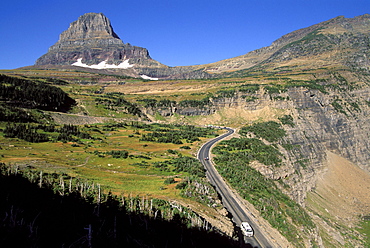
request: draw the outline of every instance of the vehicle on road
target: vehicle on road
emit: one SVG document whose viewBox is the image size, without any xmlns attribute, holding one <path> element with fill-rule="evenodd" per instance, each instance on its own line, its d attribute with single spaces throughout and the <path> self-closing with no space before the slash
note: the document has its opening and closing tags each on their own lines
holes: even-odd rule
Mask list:
<svg viewBox="0 0 370 248">
<path fill-rule="evenodd" d="M 242 231 L 244 235 L 248 237 L 252 237 L 254 234 L 254 232 L 252 228 L 248 222 L 242 222 L 240 226 Z"/>
</svg>

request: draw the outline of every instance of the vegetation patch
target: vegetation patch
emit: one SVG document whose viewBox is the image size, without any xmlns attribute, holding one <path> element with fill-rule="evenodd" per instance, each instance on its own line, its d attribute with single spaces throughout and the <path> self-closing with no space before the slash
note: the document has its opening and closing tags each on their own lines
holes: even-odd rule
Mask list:
<svg viewBox="0 0 370 248">
<path fill-rule="evenodd" d="M 36 128 L 32 125 L 26 124 L 20 124 L 8 123 L 4 131 L 4 136 L 7 138 L 17 138 L 25 140 L 25 141 L 37 143 L 40 142 L 45 142 L 49 140 L 48 136 L 46 134 L 38 132 Z"/>
<path fill-rule="evenodd" d="M 275 142 L 281 139 L 286 136 L 286 134 L 285 130 L 281 128 L 281 124 L 278 123 L 273 121 L 269 121 L 267 122 L 255 123 L 250 126 L 245 126 L 240 129 L 239 133 L 244 136 L 247 136 L 248 132 L 250 132 L 257 136 L 257 137 L 262 138 L 270 142 Z"/>
<path fill-rule="evenodd" d="M 27 109 L 14 106 L 10 106 L 4 103 L 0 103 L 0 121 L 9 122 L 26 123 L 30 123 L 32 122 L 37 123 L 41 123 L 52 122 L 51 117 L 47 114 L 39 110 L 35 109 Z"/>
<path fill-rule="evenodd" d="M 360 225 L 360 228 L 358 230 L 363 234 L 364 234 L 365 239 L 364 242 L 364 246 L 366 247 L 370 247 L 370 216 L 364 216 Z"/>
<path fill-rule="evenodd" d="M 286 89 L 294 87 L 302 87 L 313 90 L 317 90 L 325 94 L 328 94 L 328 91 L 326 90 L 327 80 L 325 79 L 316 79 L 314 80 L 307 80 L 309 81 L 303 80 L 288 80 L 284 86 Z"/>
<path fill-rule="evenodd" d="M 163 143 L 183 144 L 185 139 L 186 143 L 191 143 L 196 141 L 200 141 L 199 137 L 207 137 L 214 136 L 214 132 L 212 129 L 202 128 L 197 127 L 189 125 L 181 126 L 183 125 L 174 125 L 166 124 L 168 125 L 160 124 L 162 125 L 157 124 L 153 124 L 144 130 L 149 131 L 145 134 L 142 134 L 141 141 L 147 141 Z"/>
<path fill-rule="evenodd" d="M 95 98 L 96 105 L 100 105 L 109 110 L 113 110 L 117 111 L 118 110 L 123 111 L 129 114 L 131 114 L 135 116 L 141 117 L 144 115 L 143 114 L 140 109 L 137 105 L 128 101 L 123 98 L 124 94 L 122 93 L 109 93 L 102 97 Z"/>
<path fill-rule="evenodd" d="M 184 178 L 181 182 L 176 185 L 176 188 L 181 190 L 181 195 L 184 197 L 189 198 L 213 208 L 218 208 L 222 207 L 221 203 L 218 199 L 218 195 L 214 188 L 205 177 L 191 176 Z"/>
<path fill-rule="evenodd" d="M 264 87 L 267 93 L 271 96 L 273 94 L 280 94 L 281 92 L 285 92 L 286 90 L 284 86 L 278 85 L 269 85 Z"/>
<path fill-rule="evenodd" d="M 244 98 L 246 102 L 253 102 L 258 99 L 258 97 L 252 96 L 242 96 L 242 98 Z"/>
<path fill-rule="evenodd" d="M 75 104 L 75 100 L 68 96 L 69 95 L 59 88 L 39 81 L 30 81 L 30 80 L 13 77 L 8 76 L 0 74 L 0 100 L 5 101 L 13 106 L 29 108 L 35 108 L 44 110 L 59 111 L 68 111 Z"/>
<path fill-rule="evenodd" d="M 283 116 L 278 118 L 281 122 L 284 125 L 288 125 L 292 127 L 296 126 L 295 125 L 293 121 L 293 117 L 290 115 L 285 115 Z"/>
<path fill-rule="evenodd" d="M 205 170 L 203 166 L 198 159 L 190 157 L 180 157 L 161 162 L 158 162 L 154 163 L 154 167 L 159 168 L 162 170 L 166 171 L 170 171 L 171 170 L 178 173 L 179 172 L 186 172 L 190 174 L 190 175 L 194 175 L 200 177 L 205 177 Z"/>
<path fill-rule="evenodd" d="M 231 184 L 233 188 L 237 189 L 240 195 L 254 205 L 260 212 L 263 217 L 270 222 L 272 226 L 276 228 L 290 241 L 298 247 L 303 247 L 301 230 L 308 235 L 315 226 L 308 214 L 294 201 L 280 191 L 272 180 L 265 178 L 261 173 L 249 166 L 250 161 L 256 160 L 267 165 L 272 165 L 280 163 L 279 155 L 282 155 L 272 146 L 267 146 L 256 139 L 234 138 L 228 141 L 222 141 L 212 151 L 217 155 L 214 160 L 217 165 L 217 169 L 224 178 Z"/>
<path fill-rule="evenodd" d="M 244 93 L 248 93 L 252 94 L 257 92 L 260 88 L 260 85 L 256 84 L 245 84 L 243 85 L 242 85 L 237 88 L 240 92 Z"/>
<path fill-rule="evenodd" d="M 63 125 L 28 123 L 0 123 L 4 136 L 0 138 L 0 142 L 15 144 L 0 150 L 0 156 L 6 161 L 12 161 L 17 164 L 30 163 L 40 169 L 50 172 L 61 172 L 96 181 L 116 192 L 120 190 L 142 194 L 146 192 L 158 195 L 170 195 L 175 198 L 189 197 L 195 200 L 195 193 L 182 194 L 180 189 L 174 187 L 181 181 L 191 182 L 184 187 L 186 192 L 191 192 L 200 187 L 200 182 L 205 185 L 207 181 L 199 178 L 204 178 L 204 169 L 198 160 L 189 156 L 195 144 L 203 138 L 215 137 L 215 130 L 211 128 L 203 128 L 192 126 L 161 124 L 146 124 L 141 122 L 134 121 L 125 123 L 113 123 L 90 125 Z M 181 145 L 175 144 L 174 139 L 166 140 L 171 143 L 162 143 L 160 139 L 148 142 L 141 139 L 152 133 L 159 133 L 164 137 L 173 137 L 181 141 Z M 179 174 L 179 179 L 171 186 L 167 186 L 164 182 L 167 177 L 173 178 Z M 215 203 L 202 203 L 210 206 Z M 197 201 L 202 201 L 202 197 L 198 197 Z M 217 193 L 213 198 L 217 200 Z"/>
<path fill-rule="evenodd" d="M 125 150 L 113 150 L 106 152 L 100 152 L 96 150 L 95 149 L 94 154 L 100 157 L 111 156 L 113 157 L 111 158 L 120 158 L 125 159 L 129 157 L 129 152 Z"/>
<path fill-rule="evenodd" d="M 237 157 L 238 158 L 242 158 L 245 162 L 249 163 L 256 160 L 263 164 L 270 165 L 279 166 L 282 161 L 280 157 L 282 154 L 273 146 L 264 144 L 261 140 L 253 138 L 232 138 L 231 140 L 221 141 L 218 146 L 213 149 L 213 153 L 221 155 L 215 159 L 218 161 L 225 159 L 229 156 Z"/>
<path fill-rule="evenodd" d="M 337 111 L 346 115 L 347 115 L 346 111 L 344 109 L 341 104 L 341 101 L 343 101 L 339 99 L 335 99 L 331 104 L 334 108 Z"/>
<path fill-rule="evenodd" d="M 210 106 L 212 106 L 212 104 L 209 99 L 210 98 L 205 98 L 201 100 L 184 100 L 180 101 L 179 106 L 184 107 L 204 108 Z"/>
<path fill-rule="evenodd" d="M 217 91 L 215 96 L 214 97 L 215 99 L 224 98 L 231 98 L 235 96 L 236 92 L 236 90 L 234 89 L 224 89 L 226 90 L 221 90 Z"/>
</svg>

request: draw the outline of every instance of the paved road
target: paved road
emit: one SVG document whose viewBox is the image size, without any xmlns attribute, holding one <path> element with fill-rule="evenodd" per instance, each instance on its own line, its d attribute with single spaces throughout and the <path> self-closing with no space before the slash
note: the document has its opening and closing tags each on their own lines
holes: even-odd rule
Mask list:
<svg viewBox="0 0 370 248">
<path fill-rule="evenodd" d="M 248 212 L 245 207 L 239 202 L 235 196 L 231 191 L 214 167 L 211 160 L 205 159 L 210 157 L 210 151 L 213 145 L 219 141 L 234 133 L 234 130 L 230 128 L 225 128 L 228 132 L 208 142 L 202 146 L 198 153 L 198 158 L 202 163 L 205 167 L 207 171 L 206 174 L 208 178 L 211 182 L 216 188 L 222 199 L 222 202 L 226 209 L 232 214 L 234 223 L 239 227 L 241 222 L 245 221 L 249 222 L 252 227 L 254 231 L 254 236 L 249 238 L 243 237 L 245 242 L 253 247 L 268 248 L 273 247 L 264 236 L 260 231 L 256 222 L 251 213 Z"/>
</svg>

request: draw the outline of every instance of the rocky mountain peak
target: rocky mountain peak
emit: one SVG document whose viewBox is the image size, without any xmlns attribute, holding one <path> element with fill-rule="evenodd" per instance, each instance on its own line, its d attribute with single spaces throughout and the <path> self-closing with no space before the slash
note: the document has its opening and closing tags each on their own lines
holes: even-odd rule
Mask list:
<svg viewBox="0 0 370 248">
<path fill-rule="evenodd" d="M 54 45 L 49 48 L 48 53 L 42 56 L 36 61 L 36 65 L 63 65 L 89 67 L 95 69 L 125 69 L 133 67 L 162 67 L 163 65 L 151 58 L 147 49 L 123 43 L 119 36 L 114 32 L 109 19 L 101 13 L 88 13 L 79 17 L 76 21 L 72 22 L 67 30 L 61 33 L 59 39 Z"/>
<path fill-rule="evenodd" d="M 115 45 L 122 46 L 124 45 L 122 41 L 119 37 L 114 31 L 109 20 L 106 16 L 101 13 L 88 13 L 79 17 L 77 21 L 72 22 L 67 30 L 61 33 L 60 37 L 57 43 L 49 48 L 49 52 L 64 50 L 68 50 L 75 51 L 76 49 L 83 50 L 87 48 L 98 49 L 104 48 Z"/>
<path fill-rule="evenodd" d="M 101 13 L 86 13 L 78 18 L 78 20 L 71 23 L 69 29 L 63 32 L 60 37 L 60 41 L 65 41 L 73 39 L 75 40 L 96 39 L 110 39 L 114 38 L 119 39 L 118 35 L 114 32 L 110 22 L 108 18 Z"/>
</svg>

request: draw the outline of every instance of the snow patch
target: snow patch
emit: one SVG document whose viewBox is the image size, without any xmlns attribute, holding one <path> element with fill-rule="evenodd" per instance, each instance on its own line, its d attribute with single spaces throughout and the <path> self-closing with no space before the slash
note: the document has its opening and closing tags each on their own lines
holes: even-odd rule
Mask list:
<svg viewBox="0 0 370 248">
<path fill-rule="evenodd" d="M 89 68 L 96 69 L 108 69 L 113 68 L 118 69 L 116 68 L 123 69 L 127 69 L 132 67 L 135 65 L 130 65 L 128 61 L 130 60 L 128 59 L 124 61 L 118 65 L 111 64 L 107 64 L 106 61 L 103 61 L 96 65 L 89 65 L 82 63 L 82 58 L 79 58 L 76 62 L 71 65 L 76 66 Z"/>
<path fill-rule="evenodd" d="M 160 80 L 157 78 L 153 78 L 146 75 L 140 75 L 141 78 L 148 80 Z"/>
</svg>

